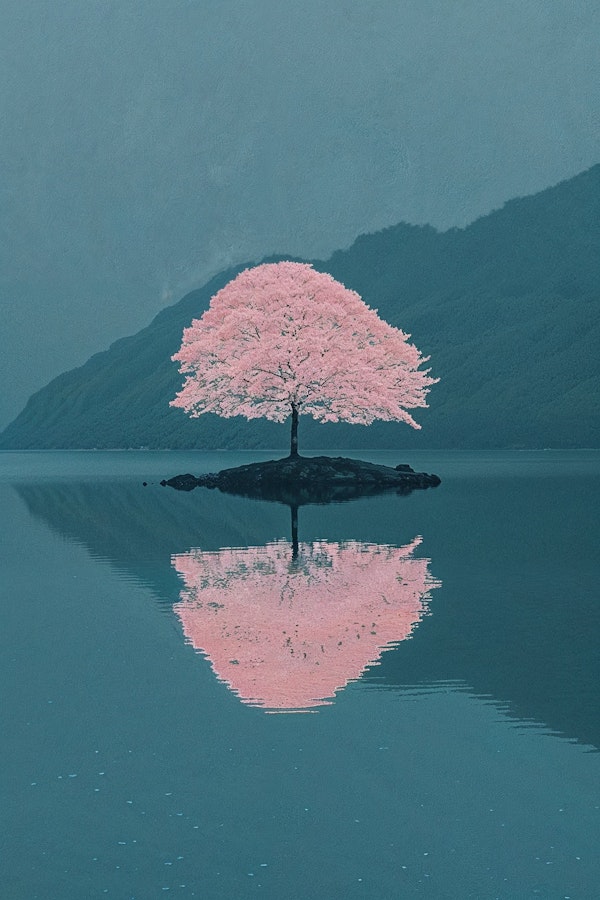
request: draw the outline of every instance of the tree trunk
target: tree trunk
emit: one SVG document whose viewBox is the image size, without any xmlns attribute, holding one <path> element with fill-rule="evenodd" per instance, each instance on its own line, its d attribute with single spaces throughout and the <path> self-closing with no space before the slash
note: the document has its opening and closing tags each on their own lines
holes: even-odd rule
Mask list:
<svg viewBox="0 0 600 900">
<path fill-rule="evenodd" d="M 299 553 L 298 534 L 298 506 L 295 505 L 290 507 L 291 511 L 291 524 L 292 546 L 292 561 L 297 561 Z"/>
<path fill-rule="evenodd" d="M 290 457 L 298 457 L 298 410 L 295 404 L 292 401 L 291 407 L 292 411 L 291 432 L 291 438 Z"/>
</svg>

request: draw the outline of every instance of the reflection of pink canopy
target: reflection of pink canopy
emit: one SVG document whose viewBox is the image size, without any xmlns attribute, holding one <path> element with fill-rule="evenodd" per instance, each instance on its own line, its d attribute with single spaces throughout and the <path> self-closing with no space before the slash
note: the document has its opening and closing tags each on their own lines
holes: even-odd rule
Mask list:
<svg viewBox="0 0 600 900">
<path fill-rule="evenodd" d="M 322 704 L 348 682 L 358 678 L 368 665 L 375 664 L 382 652 L 408 637 L 425 612 L 429 589 L 439 585 L 428 573 L 428 559 L 413 558 L 413 552 L 422 539 L 418 538 L 403 548 L 355 542 L 333 543 L 322 541 L 299 545 L 298 559 L 293 559 L 291 544 L 281 541 L 264 546 L 206 552 L 197 549 L 171 558 L 173 565 L 184 581 L 180 602 L 174 607 L 189 643 L 208 657 L 216 674 L 234 690 L 244 702 L 275 710 L 298 710 Z"/>
</svg>

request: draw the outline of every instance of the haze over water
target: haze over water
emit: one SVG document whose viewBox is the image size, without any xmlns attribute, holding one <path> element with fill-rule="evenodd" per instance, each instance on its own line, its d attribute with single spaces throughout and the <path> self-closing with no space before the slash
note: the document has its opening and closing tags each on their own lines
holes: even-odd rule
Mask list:
<svg viewBox="0 0 600 900">
<path fill-rule="evenodd" d="M 180 472 L 210 471 L 269 455 L 112 452 L 0 453 L 2 598 L 1 669 L 3 728 L 2 792 L 6 823 L 0 894 L 14 900 L 181 897 L 346 898 L 592 898 L 600 880 L 597 850 L 600 822 L 600 745 L 598 631 L 600 455 L 599 451 L 517 453 L 414 453 L 409 460 L 378 452 L 368 457 L 389 464 L 404 462 L 442 477 L 439 489 L 299 509 L 295 552 L 288 507 L 198 489 L 188 494 L 161 488 L 157 481 Z M 269 715 L 278 705 L 266 692 L 285 685 L 283 707 L 310 710 L 308 715 Z M 315 668 L 333 659 L 333 681 Z M 289 667 L 289 649 L 307 656 Z"/>
</svg>

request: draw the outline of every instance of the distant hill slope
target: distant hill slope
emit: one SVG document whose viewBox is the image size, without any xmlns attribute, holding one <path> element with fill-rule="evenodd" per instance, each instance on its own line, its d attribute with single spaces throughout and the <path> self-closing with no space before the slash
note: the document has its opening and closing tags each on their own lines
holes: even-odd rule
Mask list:
<svg viewBox="0 0 600 900">
<path fill-rule="evenodd" d="M 429 395 L 430 409 L 419 412 L 420 433 L 400 424 L 376 423 L 371 426 L 319 425 L 306 416 L 300 420 L 301 448 L 467 448 L 600 447 L 600 164 L 574 178 L 531 197 L 516 199 L 466 228 L 439 233 L 432 228 L 401 224 L 358 239 L 350 248 L 314 264 L 356 291 L 386 319 L 411 333 L 416 346 L 431 357 L 432 373 L 442 378 Z M 61 375 L 34 395 L 0 437 L 1 448 L 287 448 L 288 426 L 206 416 L 194 421 L 168 405 L 182 381 L 170 357 L 178 349 L 183 328 L 202 313 L 214 293 L 244 267 L 224 272 L 158 315 L 148 327 L 91 358 L 84 366 Z"/>
</svg>

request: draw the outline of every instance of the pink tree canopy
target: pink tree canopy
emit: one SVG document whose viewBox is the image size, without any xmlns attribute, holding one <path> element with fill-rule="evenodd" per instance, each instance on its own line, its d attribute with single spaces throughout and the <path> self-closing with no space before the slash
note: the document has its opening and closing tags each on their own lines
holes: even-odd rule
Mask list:
<svg viewBox="0 0 600 900">
<path fill-rule="evenodd" d="M 208 657 L 215 673 L 246 703 L 274 711 L 300 711 L 327 704 L 336 691 L 361 676 L 367 666 L 376 664 L 381 654 L 409 637 L 427 611 L 430 590 L 440 585 L 429 573 L 429 560 L 413 556 L 422 539 L 418 538 L 401 548 L 353 541 L 301 543 L 298 559 L 287 541 L 277 541 L 262 547 L 228 548 L 213 552 L 196 549 L 172 557 L 172 564 L 183 581 L 179 602 L 174 607 L 189 643 Z"/>
<path fill-rule="evenodd" d="M 184 385 L 170 405 L 182 408 L 193 417 L 209 412 L 225 417 L 240 415 L 249 419 L 263 417 L 280 423 L 292 415 L 292 454 L 297 452 L 297 415 L 307 414 L 322 422 L 347 422 L 368 425 L 376 419 L 402 421 L 415 428 L 420 428 L 407 410 L 426 406 L 425 397 L 435 380 L 420 366 L 428 360 L 408 341 L 409 335 L 383 321 L 358 295 L 327 274 L 315 271 L 311 265 L 293 262 L 260 265 L 242 272 L 212 298 L 209 309 L 184 330 L 181 348 L 172 358 L 180 363 L 180 371 L 187 376 Z"/>
</svg>

